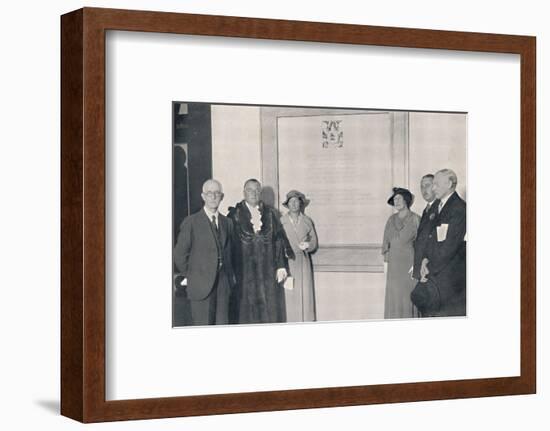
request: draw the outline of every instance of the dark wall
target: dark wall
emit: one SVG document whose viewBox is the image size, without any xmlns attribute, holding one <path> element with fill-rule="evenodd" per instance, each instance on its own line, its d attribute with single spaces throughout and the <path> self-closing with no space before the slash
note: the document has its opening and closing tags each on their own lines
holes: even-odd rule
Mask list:
<svg viewBox="0 0 550 431">
<path fill-rule="evenodd" d="M 194 103 L 187 103 L 187 113 L 181 114 L 181 103 L 173 102 L 174 168 L 173 183 L 174 203 L 173 207 L 174 215 L 174 234 L 176 235 L 180 225 L 184 218 L 202 208 L 203 203 L 201 198 L 202 184 L 208 179 L 212 177 L 212 148 L 211 115 L 210 104 Z M 187 144 L 187 154 L 183 148 L 175 144 Z"/>
<path fill-rule="evenodd" d="M 181 102 L 173 102 L 173 231 L 173 244 L 175 244 L 181 223 L 187 216 L 200 210 L 204 204 L 201 198 L 202 185 L 206 180 L 212 177 L 212 149 L 211 112 L 209 104 L 193 103 L 184 103 L 183 110 Z M 182 276 L 177 274 L 177 269 L 174 264 L 174 279 L 172 318 L 172 323 L 175 327 L 191 324 L 191 317 L 190 306 L 185 290 L 179 286 Z"/>
</svg>

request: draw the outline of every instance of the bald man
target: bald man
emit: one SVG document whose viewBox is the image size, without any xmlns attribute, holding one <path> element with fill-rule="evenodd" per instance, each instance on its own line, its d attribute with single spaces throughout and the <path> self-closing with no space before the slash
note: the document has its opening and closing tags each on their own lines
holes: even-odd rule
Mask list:
<svg viewBox="0 0 550 431">
<path fill-rule="evenodd" d="M 449 169 L 444 169 L 436 172 L 433 183 L 433 191 L 438 202 L 436 214 L 429 237 L 426 256 L 423 260 L 420 272 L 423 280 L 427 279 L 432 280 L 439 289 L 440 299 L 440 309 L 432 315 L 437 316 L 466 316 L 466 202 L 455 192 L 458 180 L 455 172 Z"/>
<path fill-rule="evenodd" d="M 192 325 L 216 325 L 229 323 L 229 300 L 231 289 L 234 284 L 235 278 L 233 270 L 231 253 L 233 232 L 233 222 L 218 212 L 218 208 L 224 196 L 221 183 L 211 178 L 203 184 L 201 196 L 204 202 L 203 208 L 185 219 L 181 225 L 174 251 L 174 262 L 184 278 L 182 283 L 186 288 L 187 295 L 191 305 Z"/>
</svg>

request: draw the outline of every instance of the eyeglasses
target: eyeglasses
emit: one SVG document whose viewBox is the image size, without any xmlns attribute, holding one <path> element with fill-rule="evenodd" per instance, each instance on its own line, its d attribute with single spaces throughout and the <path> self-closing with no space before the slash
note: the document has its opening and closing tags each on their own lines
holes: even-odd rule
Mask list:
<svg viewBox="0 0 550 431">
<path fill-rule="evenodd" d="M 222 197 L 223 193 L 218 191 L 216 192 L 208 191 L 210 192 L 204 192 L 203 194 L 209 198 L 218 198 Z"/>
</svg>

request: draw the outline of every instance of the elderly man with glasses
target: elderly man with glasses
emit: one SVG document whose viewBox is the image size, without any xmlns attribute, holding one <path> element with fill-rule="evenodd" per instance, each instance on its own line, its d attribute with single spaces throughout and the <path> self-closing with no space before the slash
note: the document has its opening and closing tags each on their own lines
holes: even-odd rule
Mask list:
<svg viewBox="0 0 550 431">
<path fill-rule="evenodd" d="M 229 302 L 231 290 L 235 280 L 232 264 L 232 249 L 233 227 L 232 221 L 218 212 L 218 208 L 224 196 L 221 183 L 211 178 L 203 184 L 201 196 L 204 202 L 203 208 L 185 219 L 181 225 L 174 251 L 174 263 L 184 277 L 182 283 L 186 290 L 191 305 L 192 325 L 198 325 L 229 324 Z"/>
</svg>

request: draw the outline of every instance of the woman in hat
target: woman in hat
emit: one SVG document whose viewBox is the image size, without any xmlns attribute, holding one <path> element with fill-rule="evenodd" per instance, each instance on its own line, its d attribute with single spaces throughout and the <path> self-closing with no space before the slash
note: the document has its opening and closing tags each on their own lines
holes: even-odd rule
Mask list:
<svg viewBox="0 0 550 431">
<path fill-rule="evenodd" d="M 289 270 L 291 279 L 285 283 L 285 294 L 287 322 L 316 321 L 314 285 L 313 274 L 310 254 L 317 249 L 317 237 L 312 220 L 304 214 L 304 209 L 309 202 L 303 193 L 293 190 L 287 193 L 286 199 L 282 204 L 290 211 L 281 218 L 282 224 L 295 255 L 295 259 L 289 259 Z"/>
<path fill-rule="evenodd" d="M 413 196 L 409 190 L 402 188 L 393 188 L 393 194 L 387 201 L 396 211 L 388 220 L 385 227 L 382 248 L 382 253 L 387 267 L 384 318 L 405 318 L 418 317 L 410 298 L 410 294 L 414 288 L 415 282 L 410 275 L 410 271 L 414 263 L 414 243 L 420 221 L 420 216 L 410 210 L 413 200 Z"/>
</svg>

